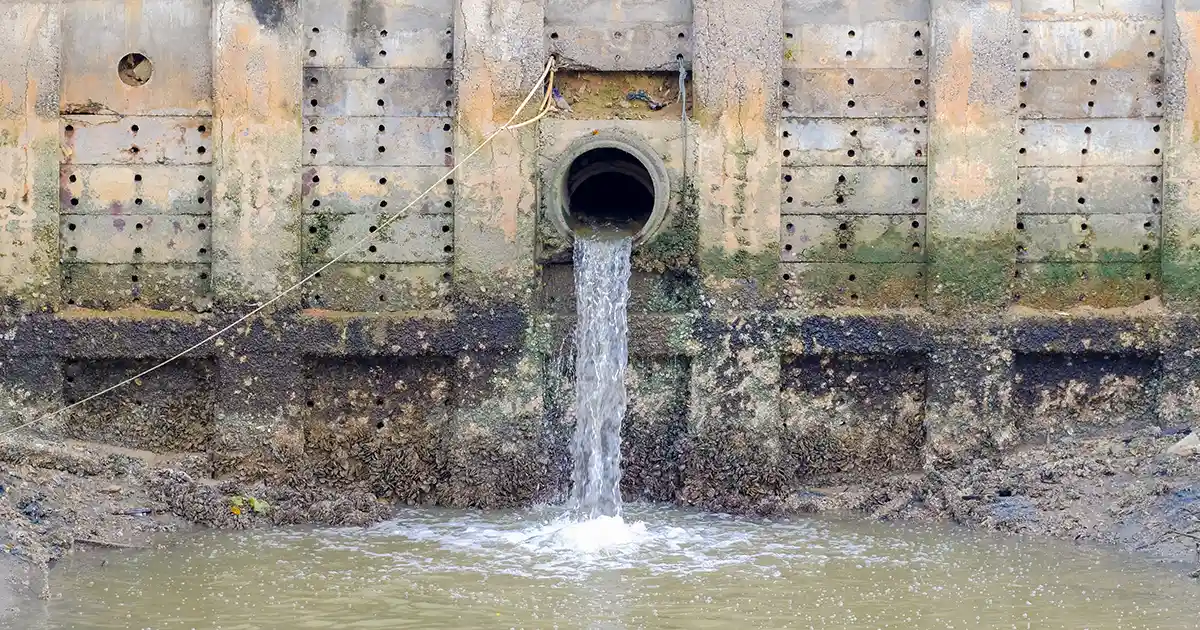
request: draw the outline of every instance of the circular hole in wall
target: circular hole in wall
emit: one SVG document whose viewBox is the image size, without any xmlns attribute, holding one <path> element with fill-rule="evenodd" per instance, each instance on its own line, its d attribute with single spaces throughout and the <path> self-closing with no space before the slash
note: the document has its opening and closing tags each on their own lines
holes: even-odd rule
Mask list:
<svg viewBox="0 0 1200 630">
<path fill-rule="evenodd" d="M 575 232 L 610 231 L 631 235 L 637 233 L 647 224 L 654 209 L 655 195 L 653 179 L 647 167 L 633 155 L 619 148 L 601 147 L 586 151 L 572 161 L 566 174 L 564 208 L 569 228 Z"/>
<path fill-rule="evenodd" d="M 132 87 L 142 86 L 150 80 L 153 72 L 153 64 L 147 57 L 140 53 L 128 53 L 118 61 L 117 68 L 118 77 L 123 83 Z"/>
</svg>

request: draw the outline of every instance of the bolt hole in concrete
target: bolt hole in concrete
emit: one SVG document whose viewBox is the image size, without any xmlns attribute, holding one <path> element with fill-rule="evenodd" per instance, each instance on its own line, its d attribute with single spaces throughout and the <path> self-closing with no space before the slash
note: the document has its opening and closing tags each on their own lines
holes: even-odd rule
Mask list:
<svg viewBox="0 0 1200 630">
<path fill-rule="evenodd" d="M 133 87 L 138 87 L 144 85 L 150 80 L 153 73 L 153 65 L 149 58 L 140 53 L 128 53 L 118 61 L 117 68 L 118 77 L 123 84 Z"/>
<path fill-rule="evenodd" d="M 568 227 L 576 233 L 608 231 L 629 235 L 637 234 L 648 222 L 654 209 L 655 195 L 653 179 L 648 168 L 630 153 L 615 147 L 601 147 L 584 152 L 572 161 L 566 175 L 566 184 L 563 201 Z"/>
</svg>

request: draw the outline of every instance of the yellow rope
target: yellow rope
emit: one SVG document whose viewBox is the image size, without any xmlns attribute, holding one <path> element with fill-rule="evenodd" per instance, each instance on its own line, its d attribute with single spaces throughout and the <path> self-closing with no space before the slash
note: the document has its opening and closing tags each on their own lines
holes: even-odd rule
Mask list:
<svg viewBox="0 0 1200 630">
<path fill-rule="evenodd" d="M 236 320 L 207 337 L 173 356 L 135 375 L 71 404 L 36 418 L 28 422 L 0 432 L 0 436 L 5 436 L 56 416 L 142 378 L 185 356 L 233 329 L 311 280 L 350 253 L 356 251 L 376 234 L 382 233 L 384 228 L 404 215 L 423 198 L 470 160 L 502 132 L 520 128 L 537 121 L 551 111 L 549 105 L 553 88 L 553 74 L 555 63 L 553 57 L 547 63 L 539 79 L 507 122 L 488 135 L 482 143 L 460 160 L 449 170 L 422 192 L 407 205 L 378 224 L 377 232 L 369 233 L 305 277 Z M 516 124 L 514 122 L 544 83 L 545 91 L 539 113 L 530 119 Z"/>
</svg>

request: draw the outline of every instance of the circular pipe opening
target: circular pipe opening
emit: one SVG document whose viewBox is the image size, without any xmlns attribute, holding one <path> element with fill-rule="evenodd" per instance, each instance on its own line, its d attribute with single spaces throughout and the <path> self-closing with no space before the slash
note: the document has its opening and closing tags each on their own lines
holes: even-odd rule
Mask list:
<svg viewBox="0 0 1200 630">
<path fill-rule="evenodd" d="M 639 136 L 618 130 L 594 131 L 589 135 L 577 138 L 556 158 L 554 167 L 544 180 L 542 192 L 548 219 L 562 235 L 569 239 L 584 236 L 631 236 L 635 247 L 652 239 L 664 222 L 671 199 L 670 177 L 661 157 L 650 144 Z"/>
<path fill-rule="evenodd" d="M 650 220 L 655 206 L 655 186 L 650 171 L 638 158 L 626 151 L 615 147 L 601 147 L 585 151 L 573 160 L 567 169 L 563 200 L 568 227 L 575 233 L 594 233 L 598 232 L 634 235 L 642 231 Z"/>
</svg>

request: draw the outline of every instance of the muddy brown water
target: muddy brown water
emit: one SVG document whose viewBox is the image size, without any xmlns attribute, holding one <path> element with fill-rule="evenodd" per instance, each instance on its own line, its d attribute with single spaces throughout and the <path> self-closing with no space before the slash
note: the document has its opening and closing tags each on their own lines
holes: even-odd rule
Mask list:
<svg viewBox="0 0 1200 630">
<path fill-rule="evenodd" d="M 427 509 L 403 511 L 392 521 L 368 528 L 207 532 L 170 539 L 165 547 L 133 552 L 77 554 L 61 562 L 52 575 L 53 599 L 24 608 L 18 628 L 185 628 L 244 629 L 273 628 L 863 628 L 941 629 L 946 628 L 1193 628 L 1200 624 L 1200 587 L 1183 576 L 1184 569 L 1100 549 L 949 529 L 822 519 L 750 520 L 658 506 L 630 505 L 621 519 L 572 522 L 554 507 L 511 512 L 469 512 Z"/>
</svg>

